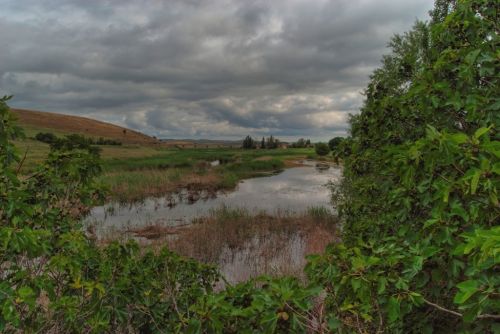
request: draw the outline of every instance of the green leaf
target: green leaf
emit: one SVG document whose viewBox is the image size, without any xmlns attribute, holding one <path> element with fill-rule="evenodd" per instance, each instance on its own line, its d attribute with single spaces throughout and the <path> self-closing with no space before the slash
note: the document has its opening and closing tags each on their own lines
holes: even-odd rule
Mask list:
<svg viewBox="0 0 500 334">
<path fill-rule="evenodd" d="M 481 148 L 486 151 L 494 155 L 498 158 L 500 158 L 500 141 L 491 141 L 493 142 L 489 142 L 481 144 Z"/>
<path fill-rule="evenodd" d="M 411 301 L 416 305 L 419 306 L 423 304 L 424 303 L 424 299 L 422 295 L 418 293 L 414 292 L 410 292 L 409 296 Z"/>
<path fill-rule="evenodd" d="M 390 323 L 392 323 L 396 321 L 400 316 L 400 303 L 397 298 L 396 298 L 392 296 L 389 299 L 387 306 L 388 319 Z"/>
<path fill-rule="evenodd" d="M 464 221 L 468 221 L 469 220 L 469 216 L 467 212 L 462 206 L 461 202 L 454 200 L 451 204 L 451 213 L 452 215 L 461 217 Z"/>
<path fill-rule="evenodd" d="M 378 280 L 378 284 L 377 293 L 380 294 L 384 293 L 386 289 L 387 279 L 384 277 L 380 277 Z"/>
<path fill-rule="evenodd" d="M 459 145 L 467 142 L 469 138 L 466 134 L 462 133 L 457 133 L 452 135 L 451 134 L 450 138 L 453 142 Z"/>
<path fill-rule="evenodd" d="M 353 289 L 354 293 L 355 292 L 360 288 L 361 284 L 361 280 L 357 278 L 353 278 L 355 279 L 351 279 L 351 285 Z"/>
<path fill-rule="evenodd" d="M 470 308 L 465 311 L 463 317 L 463 321 L 466 323 L 471 323 L 477 318 L 478 312 L 478 305 L 474 305 L 474 306 Z"/>
<path fill-rule="evenodd" d="M 479 282 L 475 280 L 470 280 L 457 284 L 457 289 L 458 287 L 459 291 L 455 296 L 454 299 L 454 303 L 458 304 L 462 304 L 466 302 L 469 298 L 477 292 L 479 287 Z"/>
<path fill-rule="evenodd" d="M 433 218 L 431 219 L 430 219 L 424 222 L 424 228 L 427 228 L 434 225 L 440 221 L 439 219 Z"/>
<path fill-rule="evenodd" d="M 492 170 L 491 168 L 492 172 L 498 175 L 500 175 L 500 162 L 496 163 L 495 163 L 492 168 Z"/>
<path fill-rule="evenodd" d="M 439 105 L 439 98 L 437 96 L 433 95 L 431 97 L 431 101 L 434 108 L 437 108 Z"/>
<path fill-rule="evenodd" d="M 465 61 L 471 65 L 476 61 L 476 59 L 481 52 L 481 49 L 477 49 L 473 51 L 472 51 L 465 57 Z"/>
<path fill-rule="evenodd" d="M 333 331 L 338 329 L 340 328 L 342 324 L 340 320 L 339 319 L 335 317 L 331 317 L 328 321 L 328 326 L 329 330 Z"/>
<path fill-rule="evenodd" d="M 487 107 L 486 110 L 500 110 L 500 99 L 496 99 L 496 102 Z"/>
<path fill-rule="evenodd" d="M 487 127 L 482 127 L 478 129 L 477 129 L 474 134 L 474 138 L 478 139 L 489 131 L 491 127 L 485 128 Z"/>
<path fill-rule="evenodd" d="M 192 334 L 197 334 L 201 333 L 201 324 L 199 320 L 195 318 L 191 318 L 189 322 L 189 327 L 188 325 L 187 333 Z"/>
<path fill-rule="evenodd" d="M 479 183 L 480 175 L 481 177 L 481 172 L 480 170 L 476 170 L 473 175 L 471 181 L 471 194 L 475 194 Z"/>
<path fill-rule="evenodd" d="M 17 292 L 20 298 L 21 298 L 24 300 L 28 299 L 29 298 L 34 295 L 34 294 L 33 290 L 30 287 L 24 286 L 17 290 Z"/>
</svg>

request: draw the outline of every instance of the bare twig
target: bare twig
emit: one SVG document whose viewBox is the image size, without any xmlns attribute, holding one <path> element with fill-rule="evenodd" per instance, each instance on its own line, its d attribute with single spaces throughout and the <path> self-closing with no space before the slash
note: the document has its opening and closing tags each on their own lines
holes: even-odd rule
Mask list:
<svg viewBox="0 0 500 334">
<path fill-rule="evenodd" d="M 18 165 L 18 166 L 16 170 L 16 174 L 18 174 L 24 163 L 26 159 L 28 151 L 29 151 L 29 148 L 27 148 L 22 159 Z"/>
<path fill-rule="evenodd" d="M 437 304 L 433 303 L 429 301 L 424 298 L 423 300 L 426 304 L 431 306 L 444 312 L 454 315 L 458 317 L 463 317 L 463 314 L 460 313 L 452 310 L 447 309 Z M 478 319 L 500 319 L 500 315 L 498 314 L 482 314 L 477 316 Z"/>
</svg>

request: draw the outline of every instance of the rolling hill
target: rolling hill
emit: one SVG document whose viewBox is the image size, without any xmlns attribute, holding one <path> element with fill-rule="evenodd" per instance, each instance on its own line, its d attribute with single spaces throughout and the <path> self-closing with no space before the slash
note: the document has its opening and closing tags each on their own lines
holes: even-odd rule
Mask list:
<svg viewBox="0 0 500 334">
<path fill-rule="evenodd" d="M 39 132 L 51 132 L 57 135 L 62 135 L 76 133 L 89 137 L 99 138 L 100 137 L 117 140 L 125 144 L 155 145 L 159 143 L 157 139 L 139 132 L 112 124 L 84 117 L 61 114 L 49 112 L 45 112 L 13 108 L 12 111 L 16 115 L 19 125 L 24 128 L 27 135 L 32 136 Z"/>
</svg>

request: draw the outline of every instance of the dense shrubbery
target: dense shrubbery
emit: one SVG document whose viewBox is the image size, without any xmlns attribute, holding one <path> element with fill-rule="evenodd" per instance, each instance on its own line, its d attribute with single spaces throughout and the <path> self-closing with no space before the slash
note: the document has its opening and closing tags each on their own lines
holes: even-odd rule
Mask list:
<svg viewBox="0 0 500 334">
<path fill-rule="evenodd" d="M 498 129 L 500 116 L 499 76 L 499 5 L 497 1 L 437 1 L 431 24 L 417 23 L 412 31 L 402 36 L 397 36 L 390 42 L 394 53 L 384 58 L 383 66 L 372 75 L 362 112 L 351 119 L 351 136 L 341 145 L 340 156 L 344 162 L 344 179 L 337 197 L 341 214 L 344 220 L 343 243 L 331 246 L 324 255 L 311 259 L 308 269 L 311 278 L 326 288 L 330 322 L 337 327 L 369 332 L 383 331 L 400 332 L 446 332 L 459 329 L 477 332 L 492 331 L 500 317 L 500 242 L 498 189 L 500 184 L 500 146 Z"/>
<path fill-rule="evenodd" d="M 330 153 L 330 149 L 328 145 L 328 144 L 319 142 L 321 143 L 315 143 L 315 152 L 320 156 L 324 156 Z"/>
<path fill-rule="evenodd" d="M 75 134 L 67 135 L 63 138 L 59 138 L 51 132 L 45 133 L 39 132 L 35 137 L 36 140 L 50 144 L 66 143 L 70 143 L 74 146 L 91 145 L 121 145 L 123 144 L 119 141 L 111 139 L 106 139 L 101 137 L 97 139 L 81 136 L 83 135 Z"/>
<path fill-rule="evenodd" d="M 333 137 L 335 138 L 330 139 L 328 143 L 328 145 L 331 151 L 333 151 L 337 149 L 341 145 L 344 140 L 344 138 L 342 137 Z"/>
<path fill-rule="evenodd" d="M 35 139 L 42 142 L 50 144 L 56 141 L 57 139 L 57 135 L 56 137 L 53 133 L 49 133 L 51 132 L 44 133 L 41 132 L 36 134 Z"/>
</svg>

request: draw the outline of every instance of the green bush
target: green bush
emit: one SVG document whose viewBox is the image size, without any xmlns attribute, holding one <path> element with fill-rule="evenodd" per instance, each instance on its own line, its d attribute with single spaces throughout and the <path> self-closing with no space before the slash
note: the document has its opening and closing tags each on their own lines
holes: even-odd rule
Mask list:
<svg viewBox="0 0 500 334">
<path fill-rule="evenodd" d="M 330 322 L 335 328 L 368 332 L 487 332 L 499 329 L 494 323 L 499 320 L 500 256 L 498 188 L 500 184 L 500 146 L 498 129 L 500 117 L 499 72 L 498 2 L 477 1 L 437 2 L 431 23 L 417 23 L 412 31 L 394 38 L 390 43 L 393 53 L 383 58 L 383 67 L 375 71 L 365 92 L 366 100 L 361 113 L 351 118 L 351 137 L 347 138 L 339 155 L 344 161 L 344 179 L 337 194 L 338 208 L 343 220 L 342 243 L 330 246 L 324 255 L 311 258 L 307 269 L 310 279 L 325 287 Z"/>
<path fill-rule="evenodd" d="M 328 144 L 324 143 L 316 143 L 315 146 L 315 151 L 317 155 L 321 156 L 325 156 L 330 152 L 330 148 L 329 148 Z"/>
<path fill-rule="evenodd" d="M 181 258 L 165 249 L 158 253 L 150 251 L 141 251 L 136 243 L 120 244 L 116 242 L 101 248 L 83 232 L 80 221 L 85 209 L 103 198 L 95 177 L 100 171 L 99 158 L 86 146 L 53 146 L 46 162 L 33 174 L 19 179 L 16 173 L 19 158 L 10 140 L 21 135 L 20 129 L 15 126 L 6 103 L 7 97 L 0 100 L 0 118 L 2 126 L 0 133 L 0 258 L 0 332 L 122 332 L 130 328 L 143 332 L 156 331 L 158 326 L 168 331 L 179 331 L 183 326 L 189 308 L 199 296 L 212 291 L 212 287 L 219 277 L 215 268 Z"/>
<path fill-rule="evenodd" d="M 59 138 L 52 133 L 48 132 L 47 133 L 39 132 L 35 137 L 36 140 L 50 144 L 58 145 L 60 146 L 65 144 L 68 145 L 68 143 L 74 146 L 78 146 L 99 145 L 122 145 L 122 143 L 118 141 L 110 139 L 105 139 L 101 137 L 96 140 L 77 134 L 71 134 L 64 137 L 66 138 Z"/>
<path fill-rule="evenodd" d="M 344 139 L 343 137 L 333 137 L 328 143 L 328 145 L 331 151 L 335 151 L 333 150 L 337 149 Z"/>
<path fill-rule="evenodd" d="M 53 133 L 47 132 L 49 133 L 43 133 L 41 132 L 36 134 L 35 139 L 42 142 L 50 144 L 53 143 L 57 140 L 57 135 L 56 137 Z"/>
</svg>

